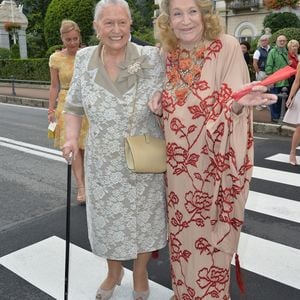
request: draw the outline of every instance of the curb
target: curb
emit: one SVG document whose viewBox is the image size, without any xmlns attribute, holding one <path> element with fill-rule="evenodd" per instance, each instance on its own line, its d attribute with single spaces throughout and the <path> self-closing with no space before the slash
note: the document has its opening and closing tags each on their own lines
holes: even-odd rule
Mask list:
<svg viewBox="0 0 300 300">
<path fill-rule="evenodd" d="M 255 133 L 267 134 L 284 136 L 291 137 L 295 131 L 294 127 L 282 124 L 265 123 L 259 122 L 254 122 L 253 125 L 253 129 Z M 29 98 L 13 96 L 10 96 L 0 95 L 0 102 L 4 103 L 21 105 L 28 106 L 37 107 L 48 108 L 48 100 Z"/>
<path fill-rule="evenodd" d="M 38 99 L 30 98 L 15 96 L 0 95 L 0 102 L 4 103 L 22 105 L 26 106 L 39 107 L 48 108 L 48 100 Z"/>
</svg>

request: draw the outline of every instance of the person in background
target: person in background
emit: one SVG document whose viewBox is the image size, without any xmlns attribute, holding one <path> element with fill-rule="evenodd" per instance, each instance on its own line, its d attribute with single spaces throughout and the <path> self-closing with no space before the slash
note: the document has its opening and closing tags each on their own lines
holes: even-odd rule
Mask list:
<svg viewBox="0 0 300 300">
<path fill-rule="evenodd" d="M 276 46 L 270 50 L 267 58 L 267 62 L 265 68 L 266 75 L 270 75 L 289 64 L 288 56 L 288 52 L 286 47 L 287 43 L 287 38 L 283 35 L 279 35 L 276 40 Z M 272 122 L 278 123 L 281 114 L 281 110 L 282 100 L 280 96 L 277 102 L 270 106 L 271 118 Z M 278 95 L 282 93 L 284 88 L 288 91 L 289 84 L 288 80 L 283 80 L 278 82 L 270 89 L 271 93 Z"/>
<path fill-rule="evenodd" d="M 293 39 L 289 41 L 287 45 L 288 51 L 288 57 L 289 65 L 295 69 L 296 69 L 299 61 L 298 58 L 299 44 L 300 43 L 296 40 Z"/>
<path fill-rule="evenodd" d="M 260 81 L 266 78 L 265 68 L 268 54 L 271 48 L 269 44 L 269 37 L 266 35 L 262 35 L 259 40 L 259 45 L 257 49 L 255 51 L 253 55 L 253 67 L 255 71 L 255 77 L 256 81 Z M 256 108 L 258 110 L 262 110 L 267 107 L 265 106 L 257 105 Z"/>
<path fill-rule="evenodd" d="M 165 247 L 167 239 L 165 192 L 163 174 L 137 174 L 129 170 L 126 163 L 124 147 L 124 138 L 129 135 L 150 134 L 159 138 L 162 134 L 154 115 L 147 106 L 148 100 L 158 91 L 162 90 L 164 75 L 163 62 L 158 48 L 149 46 L 143 47 L 129 41 L 132 20 L 128 3 L 124 0 L 100 0 L 95 9 L 94 26 L 101 43 L 97 46 L 84 48 L 77 53 L 73 80 L 67 98 L 65 107 L 66 129 L 67 136 L 63 151 L 64 157 L 68 158 L 71 152 L 76 159 L 78 151 L 78 140 L 81 118 L 85 113 L 88 117 L 90 128 L 86 144 L 85 163 L 88 235 L 93 253 L 106 259 L 108 268 L 107 276 L 96 291 L 96 299 L 106 300 L 112 297 L 116 285 L 120 285 L 124 272 L 122 265 L 123 260 L 133 260 L 133 300 L 147 300 L 150 294 L 147 267 L 152 252 Z"/>
<path fill-rule="evenodd" d="M 169 244 L 172 284 L 174 294 L 173 299 L 229 300 L 230 270 L 232 256 L 236 253 L 241 229 L 244 219 L 244 213 L 253 166 L 252 106 L 273 103 L 278 99 L 275 95 L 265 93 L 267 89 L 262 86 L 254 87 L 252 91 L 236 102 L 231 94 L 249 84 L 249 73 L 238 42 L 234 37 L 222 33 L 221 21 L 213 10 L 212 2 L 208 0 L 161 0 L 161 13 L 156 22 L 158 27 L 161 44 L 166 58 L 166 77 L 161 99 L 157 98 L 150 100 L 149 107 L 155 113 L 160 114 L 162 109 L 167 152 L 167 171 L 166 175 L 169 230 Z"/>
<path fill-rule="evenodd" d="M 299 62 L 298 57 L 299 46 L 299 42 L 296 40 L 293 39 L 289 41 L 287 45 L 288 53 L 288 58 L 289 64 L 292 68 L 297 69 L 297 66 Z M 293 76 L 289 78 L 289 90 L 290 90 L 295 79 L 295 76 Z"/>
<path fill-rule="evenodd" d="M 66 97 L 73 74 L 75 56 L 80 46 L 81 41 L 80 30 L 77 24 L 71 20 L 63 20 L 60 29 L 61 39 L 63 43 L 64 47 L 61 51 L 57 51 L 50 56 L 49 63 L 51 79 L 49 102 L 48 117 L 48 122 L 56 122 L 54 146 L 61 149 L 65 142 L 65 128 L 63 112 Z M 85 116 L 83 119 L 82 128 L 79 137 L 79 146 L 80 150 L 72 165 L 73 172 L 75 177 L 77 189 L 77 201 L 80 205 L 85 204 L 85 193 L 84 170 L 84 151 L 86 134 L 88 129 L 88 122 Z"/>
<path fill-rule="evenodd" d="M 296 154 L 297 148 L 300 142 L 300 88 L 299 90 L 300 84 L 300 63 L 299 65 L 298 63 L 296 76 L 291 88 L 289 96 L 286 103 L 288 109 L 284 117 L 283 122 L 284 122 L 295 125 L 295 130 L 292 137 L 291 148 L 289 160 L 290 164 L 294 165 L 298 165 Z"/>
<path fill-rule="evenodd" d="M 251 47 L 250 46 L 249 42 L 245 41 L 241 41 L 243 42 L 240 42 L 241 49 L 243 53 L 245 61 L 248 67 L 250 64 L 250 57 L 249 52 Z"/>
</svg>

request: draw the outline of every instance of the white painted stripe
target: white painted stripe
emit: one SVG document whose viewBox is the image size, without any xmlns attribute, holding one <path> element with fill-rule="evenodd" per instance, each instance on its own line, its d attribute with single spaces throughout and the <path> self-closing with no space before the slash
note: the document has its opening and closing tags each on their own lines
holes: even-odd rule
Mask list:
<svg viewBox="0 0 300 300">
<path fill-rule="evenodd" d="M 30 154 L 32 154 L 41 157 L 66 163 L 65 159 L 62 157 L 57 156 L 52 154 L 50 154 L 43 152 L 38 151 L 29 149 L 24 147 L 19 146 L 6 143 L 2 142 L 0 142 L 0 146 L 1 146 L 16 150 Z"/>
<path fill-rule="evenodd" d="M 267 160 L 276 161 L 278 162 L 289 163 L 289 154 L 278 153 L 278 154 L 268 157 L 264 158 Z M 296 156 L 297 160 L 300 164 L 300 156 Z"/>
<path fill-rule="evenodd" d="M 0 141 L 1 141 L 12 144 L 17 145 L 28 148 L 42 151 L 43 152 L 54 154 L 60 156 L 62 152 L 59 150 L 57 150 L 49 148 L 36 145 L 15 140 L 2 137 L 0 137 Z"/>
<path fill-rule="evenodd" d="M 29 106 L 16 104 L 4 103 L 0 102 L 0 105 L 9 106 L 11 106 L 15 108 L 19 108 L 24 109 L 22 108 L 29 109 L 44 110 L 48 110 L 48 108 L 38 107 Z"/>
<path fill-rule="evenodd" d="M 65 244 L 64 240 L 54 236 L 0 258 L 0 263 L 4 266 L 29 282 L 46 293 L 58 300 L 63 299 L 64 283 L 64 258 Z M 69 290 L 69 299 L 76 300 L 94 300 L 96 291 L 99 285 L 105 278 L 107 272 L 107 268 L 105 259 L 99 258 L 90 252 L 71 244 L 70 251 L 70 267 Z M 125 269 L 125 274 L 121 286 L 116 288 L 112 300 L 132 300 L 132 271 Z M 170 289 L 164 287 L 150 280 L 150 296 L 148 300 L 169 299 L 173 293 Z"/>
<path fill-rule="evenodd" d="M 300 250 L 250 235 L 242 233 L 240 239 L 238 252 L 240 257 L 240 262 L 242 268 L 284 284 L 295 288 L 300 289 Z M 232 261 L 234 265 L 234 258 Z"/>
<path fill-rule="evenodd" d="M 300 175 L 295 173 L 287 172 L 273 169 L 258 167 L 254 167 L 253 172 L 253 177 L 256 178 L 269 181 L 280 183 L 293 186 L 300 187 Z"/>
<path fill-rule="evenodd" d="M 15 140 L 6 138 L 4 137 L 0 137 L 0 141 L 1 141 L 12 144 L 17 145 L 28 148 L 36 150 L 40 150 L 40 151 L 48 153 L 55 154 L 59 156 L 63 155 L 62 154 L 62 152 L 58 150 L 53 149 L 40 146 Z"/>
<path fill-rule="evenodd" d="M 300 223 L 300 202 L 295 201 L 271 195 L 250 191 L 246 205 L 246 209 L 268 215 L 294 222 Z"/>
<path fill-rule="evenodd" d="M 254 136 L 254 139 L 263 140 L 268 140 L 271 138 L 266 137 L 262 137 Z"/>
</svg>

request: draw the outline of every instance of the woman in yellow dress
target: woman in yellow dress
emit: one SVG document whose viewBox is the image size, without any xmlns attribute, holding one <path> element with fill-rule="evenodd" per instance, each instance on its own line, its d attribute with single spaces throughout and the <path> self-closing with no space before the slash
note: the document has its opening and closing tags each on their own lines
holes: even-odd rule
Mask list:
<svg viewBox="0 0 300 300">
<path fill-rule="evenodd" d="M 49 63 L 51 79 L 48 115 L 48 122 L 56 122 L 54 146 L 61 149 L 65 142 L 65 129 L 63 112 L 65 100 L 73 74 L 75 56 L 79 48 L 81 39 L 79 26 L 74 22 L 70 20 L 63 20 L 60 27 L 61 38 L 64 46 L 63 50 L 55 52 L 50 56 Z M 84 155 L 85 139 L 88 128 L 88 122 L 86 117 L 84 117 L 79 138 L 79 145 L 80 151 L 73 161 L 72 166 L 78 191 L 77 196 L 77 200 L 79 204 L 85 204 L 85 198 L 84 167 Z"/>
</svg>

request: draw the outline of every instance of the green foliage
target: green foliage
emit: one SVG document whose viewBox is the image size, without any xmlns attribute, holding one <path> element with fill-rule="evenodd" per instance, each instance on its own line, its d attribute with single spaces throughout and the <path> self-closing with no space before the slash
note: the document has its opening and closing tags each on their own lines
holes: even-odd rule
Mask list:
<svg viewBox="0 0 300 300">
<path fill-rule="evenodd" d="M 153 20 L 152 19 L 154 12 L 155 4 L 154 6 L 154 1 L 142 0 L 133 0 L 128 2 L 132 10 L 133 25 L 132 26 L 132 34 L 137 37 L 152 44 L 154 44 L 153 24 L 152 25 Z"/>
<path fill-rule="evenodd" d="M 300 28 L 285 28 L 283 29 L 276 31 L 278 32 L 273 33 L 270 39 L 270 44 L 275 44 L 276 40 L 279 35 L 284 35 L 286 36 L 288 41 L 292 39 L 298 40 L 299 42 L 300 38 Z"/>
<path fill-rule="evenodd" d="M 0 60 L 3 59 L 9 59 L 11 55 L 11 53 L 10 49 L 4 48 L 0 48 Z"/>
<path fill-rule="evenodd" d="M 64 49 L 62 48 L 65 47 L 61 44 L 59 45 L 55 45 L 49 48 L 47 51 L 45 56 L 48 58 L 49 58 L 51 54 L 58 50 Z"/>
<path fill-rule="evenodd" d="M 51 0 L 38 0 L 40 1 L 32 0 L 20 0 L 15 2 L 18 4 L 22 4 L 24 13 L 28 19 L 28 27 L 26 31 L 27 35 L 27 39 L 28 55 L 29 57 L 34 58 L 44 57 L 47 47 L 44 36 L 44 19 L 46 12 L 48 6 Z"/>
<path fill-rule="evenodd" d="M 288 12 L 284 12 L 282 13 L 273 13 L 269 14 L 264 18 L 263 25 L 264 28 L 270 28 L 272 31 L 274 33 L 279 30 L 283 28 L 288 28 L 292 27 L 296 28 L 300 28 L 300 21 L 297 15 L 293 13 Z"/>
<path fill-rule="evenodd" d="M 36 80 L 43 81 L 50 81 L 50 73 L 48 63 L 48 59 L 13 59 L 5 60 L 1 59 L 0 62 L 0 78 L 10 78 L 12 75 L 16 79 Z"/>
<path fill-rule="evenodd" d="M 11 47 L 11 59 L 16 59 L 20 58 L 20 56 L 19 45 L 17 44 L 13 44 Z"/>
<path fill-rule="evenodd" d="M 93 33 L 92 22 L 93 18 L 94 0 L 52 0 L 47 10 L 44 22 L 44 33 L 45 37 L 48 47 L 61 43 L 60 35 L 59 31 L 62 19 L 70 19 L 76 22 L 79 26 L 81 31 L 83 44 L 87 44 L 89 37 Z"/>
<path fill-rule="evenodd" d="M 39 34 L 29 33 L 26 35 L 27 39 L 27 43 L 28 57 L 33 58 L 41 58 L 45 57 L 46 50 L 46 46 L 45 41 L 43 35 Z"/>
</svg>

